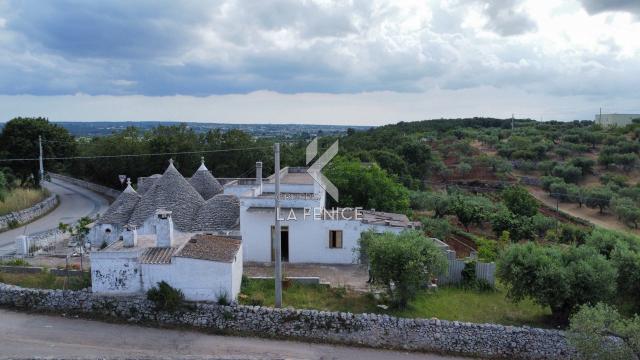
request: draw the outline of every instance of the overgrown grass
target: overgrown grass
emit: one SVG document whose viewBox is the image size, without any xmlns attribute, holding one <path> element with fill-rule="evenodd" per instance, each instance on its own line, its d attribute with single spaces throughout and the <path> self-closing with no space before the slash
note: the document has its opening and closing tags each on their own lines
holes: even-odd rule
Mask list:
<svg viewBox="0 0 640 360">
<path fill-rule="evenodd" d="M 0 216 L 16 211 L 22 210 L 32 206 L 49 196 L 49 192 L 45 189 L 14 188 L 5 197 L 4 201 L 0 201 Z"/>
<path fill-rule="evenodd" d="M 408 318 L 433 318 L 480 323 L 496 323 L 506 325 L 526 325 L 540 327 L 550 327 L 550 310 L 537 305 L 530 301 L 525 301 L 515 304 L 506 299 L 504 289 L 499 287 L 494 291 L 481 291 L 465 289 L 460 287 L 444 287 L 434 292 L 421 291 L 415 300 L 411 301 L 406 309 L 398 310 L 384 310 L 376 305 L 385 303 L 381 300 L 376 300 L 372 294 L 366 294 L 349 291 L 339 288 L 329 288 L 321 286 L 293 284 L 290 288 L 283 290 L 283 306 L 291 306 L 297 308 L 314 309 L 330 311 L 340 311 L 356 313 L 385 313 L 391 315 Z M 244 304 L 274 306 L 274 286 L 273 281 L 265 280 L 245 280 L 243 284 L 240 302 Z"/>
<path fill-rule="evenodd" d="M 27 261 L 23 259 L 19 258 L 15 258 L 8 260 L 0 261 L 0 265 L 9 266 L 31 266 L 31 264 Z"/>
<path fill-rule="evenodd" d="M 346 291 L 342 288 L 331 288 L 319 285 L 302 285 L 294 283 L 289 287 L 283 290 L 283 302 L 284 306 L 292 306 L 296 308 L 307 309 L 313 309 L 331 311 L 341 311 L 357 313 L 370 313 L 376 311 L 376 304 L 371 300 L 362 294 Z M 274 306 L 274 284 L 273 280 L 265 280 L 244 279 L 241 294 L 240 302 L 244 304 Z"/>
<path fill-rule="evenodd" d="M 56 276 L 48 272 L 44 272 L 40 273 L 27 274 L 23 273 L 0 273 L 0 282 L 8 284 L 15 285 L 27 288 L 52 289 L 61 289 L 65 288 L 65 281 L 66 277 L 62 277 Z M 75 290 L 83 289 L 90 286 L 91 281 L 90 277 L 90 273 L 85 273 L 84 276 L 70 276 L 66 289 Z"/>
<path fill-rule="evenodd" d="M 469 290 L 458 287 L 443 287 L 434 292 L 421 292 L 415 300 L 410 303 L 408 308 L 404 310 L 395 310 L 390 313 L 398 316 L 428 318 L 435 317 L 441 319 L 480 323 L 496 323 L 506 325 L 526 325 L 540 327 L 551 327 L 550 316 L 550 309 L 537 305 L 528 299 L 516 304 L 505 298 L 505 291 L 499 287 L 494 291 L 485 291 Z"/>
</svg>

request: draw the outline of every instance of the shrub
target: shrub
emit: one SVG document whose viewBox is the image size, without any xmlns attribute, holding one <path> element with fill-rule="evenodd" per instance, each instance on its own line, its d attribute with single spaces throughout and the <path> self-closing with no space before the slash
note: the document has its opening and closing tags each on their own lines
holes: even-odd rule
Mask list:
<svg viewBox="0 0 640 360">
<path fill-rule="evenodd" d="M 9 266 L 31 266 L 31 264 L 25 260 L 21 258 L 15 258 L 10 260 L 0 261 L 1 266 L 2 265 Z"/>
<path fill-rule="evenodd" d="M 220 291 L 216 296 L 216 303 L 219 305 L 226 306 L 230 305 L 231 301 L 229 299 L 228 293 L 225 291 Z"/>
<path fill-rule="evenodd" d="M 153 302 L 157 310 L 163 311 L 174 312 L 183 306 L 184 300 L 184 295 L 182 291 L 174 288 L 164 281 L 160 281 L 155 287 L 150 288 L 147 292 L 147 299 Z"/>
<path fill-rule="evenodd" d="M 420 220 L 422 227 L 426 234 L 433 237 L 444 240 L 450 235 L 452 231 L 452 227 L 448 220 L 444 219 L 433 218 L 425 217 L 421 217 Z"/>
<path fill-rule="evenodd" d="M 503 192 L 502 190 L 502 196 L 503 202 L 511 212 L 517 215 L 524 216 L 534 216 L 538 211 L 538 202 L 524 187 L 517 185 L 507 187 Z"/>
<path fill-rule="evenodd" d="M 498 241 L 482 238 L 476 238 L 475 242 L 477 246 L 477 253 L 479 259 L 487 262 L 492 262 L 497 260 L 500 249 L 500 245 Z"/>
<path fill-rule="evenodd" d="M 615 308 L 601 302 L 593 306 L 585 305 L 572 317 L 567 335 L 568 340 L 576 349 L 583 358 L 596 359 L 637 359 L 640 352 L 640 317 L 636 315 L 628 319 L 623 319 Z"/>
</svg>

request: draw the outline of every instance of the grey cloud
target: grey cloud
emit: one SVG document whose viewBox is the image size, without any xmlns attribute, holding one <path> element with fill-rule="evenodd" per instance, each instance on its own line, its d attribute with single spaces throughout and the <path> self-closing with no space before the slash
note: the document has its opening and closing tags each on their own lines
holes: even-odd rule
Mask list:
<svg viewBox="0 0 640 360">
<path fill-rule="evenodd" d="M 636 16 L 640 16 L 640 0 L 580 0 L 588 13 L 592 14 L 596 14 L 604 12 L 613 11 L 620 11 L 629 12 L 635 14 Z"/>
<path fill-rule="evenodd" d="M 479 0 L 484 6 L 485 13 L 489 19 L 486 27 L 500 35 L 505 36 L 510 36 L 519 35 L 534 31 L 538 28 L 535 22 L 525 11 L 518 10 L 518 6 L 524 1 L 520 0 Z"/>
</svg>

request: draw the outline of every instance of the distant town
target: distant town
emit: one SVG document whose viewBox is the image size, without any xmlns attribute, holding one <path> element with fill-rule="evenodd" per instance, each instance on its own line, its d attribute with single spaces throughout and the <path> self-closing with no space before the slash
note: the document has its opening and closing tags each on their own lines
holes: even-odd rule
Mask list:
<svg viewBox="0 0 640 360">
<path fill-rule="evenodd" d="M 204 133 L 213 129 L 219 129 L 224 132 L 231 130 L 241 130 L 259 138 L 309 138 L 321 135 L 337 135 L 342 133 L 346 133 L 349 128 L 357 130 L 367 130 L 372 126 L 360 126 L 300 124 L 239 124 L 217 123 L 184 122 L 172 121 L 168 122 L 156 121 L 139 121 L 131 122 L 127 121 L 101 122 L 78 122 L 60 121 L 55 123 L 60 125 L 67 129 L 73 136 L 82 137 L 106 136 L 132 126 L 140 129 L 144 131 L 162 125 L 168 126 L 172 125 L 185 124 L 198 133 Z M 0 124 L 3 128 L 5 124 Z"/>
</svg>

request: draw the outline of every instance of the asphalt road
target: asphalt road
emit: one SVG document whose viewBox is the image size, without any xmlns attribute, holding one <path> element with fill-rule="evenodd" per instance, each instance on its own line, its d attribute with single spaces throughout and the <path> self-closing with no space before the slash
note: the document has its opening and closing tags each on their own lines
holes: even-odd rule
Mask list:
<svg viewBox="0 0 640 360">
<path fill-rule="evenodd" d="M 0 309 L 0 358 L 138 358 L 241 359 L 355 359 L 378 360 L 387 359 L 410 360 L 434 360 L 457 359 L 437 355 L 369 349 L 254 338 L 210 335 L 196 332 L 149 328 L 123 324 L 112 324 L 87 320 L 66 318 L 59 316 L 29 314 Z"/>
<path fill-rule="evenodd" d="M 45 182 L 45 187 L 53 193 L 58 194 L 60 202 L 58 206 L 55 210 L 43 217 L 33 222 L 21 227 L 0 233 L 0 253 L 10 250 L 15 249 L 15 239 L 20 235 L 27 235 L 51 229 L 57 227 L 60 222 L 68 223 L 72 223 L 84 216 L 93 215 L 99 212 L 104 212 L 109 206 L 108 200 L 94 192 L 57 179 L 50 182 Z"/>
</svg>

